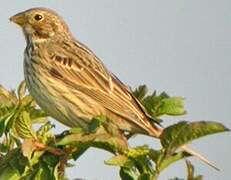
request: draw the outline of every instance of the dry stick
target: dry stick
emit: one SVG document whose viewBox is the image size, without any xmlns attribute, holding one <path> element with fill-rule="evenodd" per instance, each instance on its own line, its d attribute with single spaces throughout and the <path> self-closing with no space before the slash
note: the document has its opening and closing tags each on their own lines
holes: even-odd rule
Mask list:
<svg viewBox="0 0 231 180">
<path fill-rule="evenodd" d="M 207 164 L 213 168 L 218 171 L 220 171 L 220 169 L 214 165 L 215 164 L 210 161 L 205 157 L 198 152 L 194 150 L 190 147 L 186 145 L 184 145 L 180 147 L 181 149 L 190 154 L 196 157 Z"/>
</svg>

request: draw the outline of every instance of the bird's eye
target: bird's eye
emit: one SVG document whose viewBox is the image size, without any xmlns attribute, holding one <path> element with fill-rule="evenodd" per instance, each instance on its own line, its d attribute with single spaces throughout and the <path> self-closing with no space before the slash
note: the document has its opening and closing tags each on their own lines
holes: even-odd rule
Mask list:
<svg viewBox="0 0 231 180">
<path fill-rule="evenodd" d="M 42 20 L 43 18 L 44 17 L 40 14 L 36 14 L 34 17 L 35 20 L 38 21 Z"/>
</svg>

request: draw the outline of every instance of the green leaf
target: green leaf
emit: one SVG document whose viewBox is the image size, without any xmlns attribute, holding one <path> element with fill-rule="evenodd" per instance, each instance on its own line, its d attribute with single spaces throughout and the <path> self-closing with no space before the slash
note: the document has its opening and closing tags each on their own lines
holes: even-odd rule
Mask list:
<svg viewBox="0 0 231 180">
<path fill-rule="evenodd" d="M 31 120 L 30 118 L 30 114 L 28 112 L 24 111 L 22 111 L 20 115 L 15 122 L 15 128 L 17 132 L 18 136 L 24 139 L 28 139 L 32 138 L 36 139 L 36 133 L 33 131 L 32 126 Z"/>
<path fill-rule="evenodd" d="M 152 162 L 153 160 L 156 164 L 157 162 L 160 158 L 160 157 L 162 154 L 163 153 L 159 150 L 151 149 L 149 149 L 149 156 L 152 160 Z"/>
<path fill-rule="evenodd" d="M 138 180 L 153 180 L 154 178 L 152 174 L 145 173 L 141 174 L 138 178 Z"/>
<path fill-rule="evenodd" d="M 72 157 L 75 161 L 76 160 L 91 146 L 88 144 L 84 144 L 80 146 L 79 145 L 76 151 L 72 153 Z"/>
<path fill-rule="evenodd" d="M 88 143 L 94 140 L 95 138 L 96 140 L 96 136 L 95 136 L 92 134 L 88 135 L 90 136 L 85 136 L 84 134 L 78 133 L 76 134 L 74 134 L 68 135 L 63 138 L 56 143 L 59 146 L 69 145 L 71 144 Z"/>
<path fill-rule="evenodd" d="M 156 118 L 161 115 L 163 114 L 158 114 L 161 112 L 159 112 L 161 107 L 163 106 L 163 102 L 161 102 L 165 99 L 167 99 L 170 97 L 164 92 L 157 96 L 155 91 L 153 94 L 142 99 L 141 103 L 142 103 L 148 112 L 152 117 Z"/>
<path fill-rule="evenodd" d="M 88 127 L 89 132 L 91 133 L 96 132 L 96 130 L 100 127 L 102 123 L 106 121 L 106 118 L 103 116 L 97 116 L 99 117 L 94 117 L 91 121 Z"/>
<path fill-rule="evenodd" d="M 188 154 L 190 153 L 184 152 L 180 151 L 182 152 L 178 152 L 171 155 L 163 159 L 159 165 L 158 169 L 160 170 L 158 171 L 162 171 L 170 165 L 176 162 L 177 161 L 181 160 L 192 155 Z"/>
<path fill-rule="evenodd" d="M 101 127 L 97 129 L 96 133 L 83 133 L 71 134 L 66 136 L 58 141 L 56 145 L 60 146 L 69 145 L 77 146 L 78 148 L 82 146 L 82 145 L 86 145 L 89 147 L 95 147 L 109 151 L 114 153 L 120 151 L 125 151 L 123 150 L 127 149 L 127 143 L 123 138 L 115 136 L 110 134 L 101 126 Z"/>
<path fill-rule="evenodd" d="M 16 108 L 11 110 L 1 118 L 0 117 L 0 121 L 3 121 L 4 123 L 4 130 L 3 128 L 4 133 L 8 133 L 12 128 L 13 123 L 16 118 L 18 114 L 18 112 Z"/>
<path fill-rule="evenodd" d="M 37 172 L 33 178 L 33 180 L 53 180 L 54 178 L 54 177 L 52 173 L 46 163 L 40 162 L 40 165 Z"/>
<path fill-rule="evenodd" d="M 29 110 L 30 116 L 32 123 L 45 123 L 47 122 L 47 118 L 48 116 L 43 110 L 39 109 L 32 108 Z"/>
<path fill-rule="evenodd" d="M 178 123 L 165 128 L 160 138 L 162 146 L 166 149 L 167 154 L 171 154 L 172 153 L 178 148 L 182 145 L 185 144 L 189 143 L 191 141 L 207 135 L 213 134 L 221 132 L 228 131 L 228 130 L 225 126 L 220 123 L 216 122 L 210 122 L 202 121 L 189 123 L 184 121 Z"/>
<path fill-rule="evenodd" d="M 5 127 L 5 123 L 4 120 L 0 119 L 0 137 L 3 135 Z"/>
<path fill-rule="evenodd" d="M 135 148 L 129 149 L 128 152 L 125 153 L 126 155 L 127 156 L 135 162 L 136 166 L 141 174 L 143 174 L 147 173 L 151 175 L 155 174 L 154 173 L 154 171 L 151 160 L 149 156 L 150 155 L 150 151 L 148 147 L 149 146 L 143 145 L 145 146 L 139 146 Z"/>
<path fill-rule="evenodd" d="M 126 156 L 124 155 L 117 155 L 115 156 L 110 159 L 105 161 L 105 164 L 110 165 L 123 167 L 132 168 L 130 167 L 134 166 L 134 162 L 131 162 L 133 161 Z"/>
<path fill-rule="evenodd" d="M 3 168 L 0 173 L 0 179 L 5 180 L 18 180 L 20 179 L 20 175 L 15 169 L 10 166 L 6 166 L 8 167 Z"/>
<path fill-rule="evenodd" d="M 180 115 L 184 115 L 186 112 L 184 108 L 184 99 L 181 97 L 173 97 L 171 98 L 167 98 L 162 100 L 161 103 L 161 104 L 158 110 L 158 115 L 175 115 L 173 116 Z"/>
<path fill-rule="evenodd" d="M 137 157 L 149 155 L 149 149 L 147 145 L 142 145 L 144 146 L 137 146 L 139 147 L 129 149 L 126 153 L 127 156 L 133 158 L 135 158 L 136 160 Z"/>
<path fill-rule="evenodd" d="M 36 133 L 37 136 L 43 144 L 48 144 L 49 142 L 54 140 L 55 138 L 54 134 L 50 131 L 51 129 L 55 127 L 55 125 L 51 124 L 48 120 L 48 122 L 42 125 Z"/>
<path fill-rule="evenodd" d="M 68 131 L 72 134 L 84 133 L 84 130 L 81 128 L 72 128 Z"/>
<path fill-rule="evenodd" d="M 138 89 L 137 87 L 133 93 L 136 98 L 141 101 L 143 100 L 143 99 L 146 95 L 148 91 L 148 89 L 146 85 L 142 85 L 138 87 Z"/>
<path fill-rule="evenodd" d="M 154 93 L 152 95 L 146 96 L 147 92 L 147 87 L 145 86 L 140 86 L 134 91 L 134 95 L 139 99 L 144 106 L 148 112 L 152 117 L 156 118 L 162 115 L 184 115 L 186 112 L 184 108 L 184 102 L 182 97 L 169 97 L 167 93 L 163 92 L 159 95 L 156 95 L 156 94 L 155 90 Z"/>
<path fill-rule="evenodd" d="M 42 157 L 43 161 L 49 166 L 51 167 L 55 167 L 58 163 L 59 161 L 59 157 L 57 156 L 55 156 L 50 153 L 45 153 Z"/>
<path fill-rule="evenodd" d="M 22 155 L 20 151 L 20 149 L 14 149 L 10 151 L 7 154 L 2 157 L 1 156 L 0 167 L 0 179 L 8 179 L 7 177 L 14 179 L 15 178 L 17 179 L 19 174 L 21 174 L 24 170 L 26 162 L 24 157 Z"/>
<path fill-rule="evenodd" d="M 120 173 L 119 171 L 121 179 L 122 180 L 137 180 L 138 175 L 135 170 L 130 168 L 131 169 L 122 167 L 121 169 L 120 167 Z"/>
</svg>

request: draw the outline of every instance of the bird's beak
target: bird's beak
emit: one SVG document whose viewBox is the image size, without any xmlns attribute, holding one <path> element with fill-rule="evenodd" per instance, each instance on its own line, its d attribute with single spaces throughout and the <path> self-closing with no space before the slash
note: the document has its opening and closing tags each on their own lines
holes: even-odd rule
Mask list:
<svg viewBox="0 0 231 180">
<path fill-rule="evenodd" d="M 23 13 L 19 13 L 11 17 L 10 18 L 9 20 L 17 24 L 22 27 L 26 22 L 25 14 L 22 12 Z"/>
</svg>

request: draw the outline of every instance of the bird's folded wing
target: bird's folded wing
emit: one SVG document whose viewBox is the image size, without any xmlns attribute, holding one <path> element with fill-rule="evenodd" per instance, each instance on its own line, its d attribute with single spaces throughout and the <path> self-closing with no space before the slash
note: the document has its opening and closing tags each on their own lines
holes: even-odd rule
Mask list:
<svg viewBox="0 0 231 180">
<path fill-rule="evenodd" d="M 51 66 L 51 71 L 56 72 L 58 78 L 64 82 L 69 87 L 82 92 L 91 98 L 101 106 L 115 114 L 124 118 L 139 126 L 145 129 L 150 126 L 150 122 L 145 121 L 145 114 L 140 106 L 136 101 L 127 87 L 108 71 L 96 56 L 89 51 L 81 52 L 74 54 L 65 54 L 64 52 L 62 56 L 55 54 L 52 55 Z"/>
</svg>

